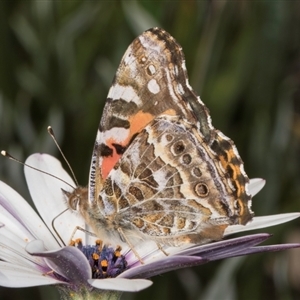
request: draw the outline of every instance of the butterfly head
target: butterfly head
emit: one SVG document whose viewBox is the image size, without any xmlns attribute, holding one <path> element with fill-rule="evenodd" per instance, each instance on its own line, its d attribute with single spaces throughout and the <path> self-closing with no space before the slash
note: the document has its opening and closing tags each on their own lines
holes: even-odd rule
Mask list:
<svg viewBox="0 0 300 300">
<path fill-rule="evenodd" d="M 76 187 L 72 192 L 68 192 L 68 191 L 62 189 L 63 192 L 67 199 L 67 202 L 68 208 L 72 210 L 73 211 L 80 211 L 84 209 L 86 209 L 86 207 L 88 204 L 88 189 L 86 188 L 80 187 Z"/>
</svg>

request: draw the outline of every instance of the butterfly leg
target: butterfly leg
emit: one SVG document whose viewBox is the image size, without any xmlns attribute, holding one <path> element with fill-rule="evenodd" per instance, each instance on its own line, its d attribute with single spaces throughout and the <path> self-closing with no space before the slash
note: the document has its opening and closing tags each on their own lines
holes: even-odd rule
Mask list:
<svg viewBox="0 0 300 300">
<path fill-rule="evenodd" d="M 98 237 L 95 234 L 79 226 L 76 226 L 73 231 L 69 241 L 69 245 L 73 244 L 72 241 L 73 243 L 73 239 L 77 231 L 78 230 L 79 230 L 86 233 L 91 236 L 96 237 Z"/>
<path fill-rule="evenodd" d="M 51 275 L 55 272 L 52 270 L 50 271 L 49 271 L 45 273 L 42 274 L 42 276 L 46 276 L 51 274 Z"/>
<path fill-rule="evenodd" d="M 132 251 L 140 262 L 142 264 L 144 264 L 144 262 L 140 256 L 134 248 L 130 241 L 127 238 L 122 229 L 123 228 L 118 227 L 120 228 L 117 229 L 121 237 L 127 244 Z"/>
<path fill-rule="evenodd" d="M 164 255 L 169 256 L 169 253 L 168 253 L 164 250 L 162 245 L 161 244 L 157 242 L 156 244 L 159 250 L 163 252 Z"/>
</svg>

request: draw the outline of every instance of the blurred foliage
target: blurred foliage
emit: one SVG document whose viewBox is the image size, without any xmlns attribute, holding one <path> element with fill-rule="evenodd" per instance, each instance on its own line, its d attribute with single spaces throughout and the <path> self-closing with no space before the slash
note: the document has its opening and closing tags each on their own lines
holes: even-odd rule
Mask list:
<svg viewBox="0 0 300 300">
<path fill-rule="evenodd" d="M 83 184 L 87 183 L 91 154 L 98 124 L 109 87 L 124 51 L 135 37 L 150 27 L 160 26 L 172 34 L 182 46 L 185 52 L 191 85 L 210 109 L 214 126 L 234 140 L 245 163 L 246 171 L 250 177 L 264 177 L 268 183 L 261 193 L 254 198 L 253 209 L 257 215 L 296 211 L 300 210 L 300 46 L 300 1 L 76 1 L 63 1 L 15 0 L 0 2 L 0 146 L 23 161 L 33 152 L 45 152 L 60 157 L 56 148 L 45 128 L 51 124 L 61 147 L 71 164 L 79 181 Z M 123 299 L 296 299 L 300 299 L 299 263 L 300 253 L 294 250 L 283 253 L 255 255 L 242 259 L 232 259 L 221 262 L 216 262 L 196 268 L 182 270 L 154 278 L 154 286 L 138 294 L 124 294 Z M 26 199 L 30 199 L 23 176 L 22 166 L 3 158 L 0 161 L 0 178 L 21 193 Z M 0 289 L 0 299 L 56 299 L 56 290 L 51 287 L 24 289 Z M 270 242 L 300 241 L 300 220 L 266 230 L 274 235 Z"/>
</svg>

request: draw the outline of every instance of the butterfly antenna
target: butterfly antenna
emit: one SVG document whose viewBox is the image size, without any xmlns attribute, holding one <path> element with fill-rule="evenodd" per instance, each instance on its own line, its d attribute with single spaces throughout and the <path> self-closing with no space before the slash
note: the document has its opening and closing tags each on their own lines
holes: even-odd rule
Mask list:
<svg viewBox="0 0 300 300">
<path fill-rule="evenodd" d="M 56 229 L 55 225 L 54 223 L 56 219 L 69 210 L 69 208 L 68 208 L 64 210 L 55 217 L 52 220 L 51 225 L 54 231 L 64 246 L 66 246 L 66 244 L 64 242 L 62 238 Z"/>
<path fill-rule="evenodd" d="M 78 182 L 72 168 L 71 167 L 70 163 L 69 163 L 60 147 L 54 134 L 54 132 L 51 126 L 50 127 L 49 125 L 47 129 L 49 134 L 53 140 L 61 154 L 69 169 L 76 184 L 76 186 L 79 186 Z"/>
<path fill-rule="evenodd" d="M 60 178 L 52 174 L 47 172 L 34 167 L 25 163 L 24 163 L 11 155 L 6 151 L 2 150 L 1 153 L 3 156 L 16 162 L 21 164 L 22 165 L 47 175 L 59 180 L 64 183 L 71 187 L 72 189 L 76 189 L 71 184 Z"/>
</svg>

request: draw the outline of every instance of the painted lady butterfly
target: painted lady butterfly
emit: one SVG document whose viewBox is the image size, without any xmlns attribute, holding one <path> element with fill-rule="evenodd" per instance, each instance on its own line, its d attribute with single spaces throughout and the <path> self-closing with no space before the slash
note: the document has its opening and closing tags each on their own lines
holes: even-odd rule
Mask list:
<svg viewBox="0 0 300 300">
<path fill-rule="evenodd" d="M 69 207 L 79 212 L 99 237 L 107 236 L 111 239 L 124 240 L 130 245 L 132 237 L 154 240 L 159 244 L 176 246 L 186 243 L 202 243 L 221 239 L 226 227 L 233 224 L 245 224 L 252 218 L 251 205 L 251 196 L 247 193 L 248 178 L 244 171 L 243 163 L 233 142 L 222 133 L 212 126 L 208 110 L 189 85 L 184 56 L 180 45 L 165 30 L 154 28 L 145 32 L 133 41 L 125 53 L 116 74 L 105 105 L 93 152 L 88 189 L 78 188 L 69 196 Z"/>
</svg>

